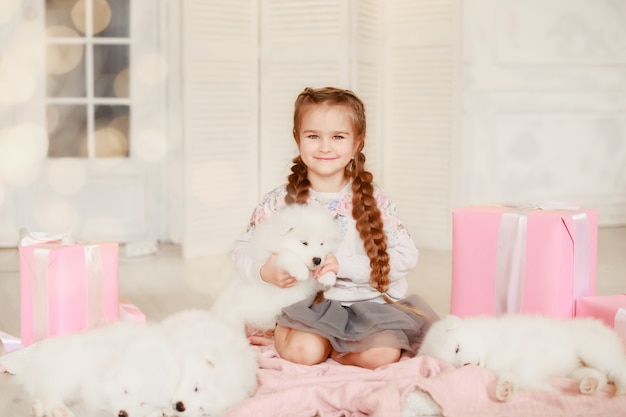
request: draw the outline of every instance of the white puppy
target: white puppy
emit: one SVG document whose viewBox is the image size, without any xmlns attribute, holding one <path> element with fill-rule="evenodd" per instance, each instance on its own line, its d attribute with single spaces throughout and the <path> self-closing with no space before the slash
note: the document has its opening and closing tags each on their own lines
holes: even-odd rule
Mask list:
<svg viewBox="0 0 626 417">
<path fill-rule="evenodd" d="M 500 400 L 507 400 L 516 389 L 525 390 L 551 390 L 550 377 L 569 377 L 578 380 L 581 393 L 592 394 L 603 388 L 609 380 L 616 385 L 616 395 L 626 394 L 626 355 L 623 344 L 615 332 L 598 321 L 590 319 L 559 320 L 541 316 L 525 315 L 504 315 L 497 317 L 485 316 L 462 318 L 450 315 L 432 324 L 428 331 L 417 355 L 428 355 L 447 361 L 455 366 L 476 365 L 492 371 L 497 377 L 496 397 Z"/>
<path fill-rule="evenodd" d="M 13 374 L 29 395 L 32 401 L 32 412 L 35 417 L 71 417 L 75 415 L 68 406 L 80 402 L 82 407 L 94 413 L 103 409 L 108 415 L 124 417 L 144 417 L 151 416 L 154 410 L 146 404 L 155 394 L 152 392 L 143 397 L 137 388 L 146 383 L 144 372 L 147 368 L 159 366 L 164 370 L 166 365 L 159 365 L 164 359 L 163 355 L 150 355 L 151 345 L 163 338 L 155 335 L 144 339 L 150 333 L 148 325 L 141 323 L 121 321 L 106 326 L 75 333 L 48 338 L 0 357 L 0 363 L 9 373 Z M 135 351 L 138 345 L 143 352 L 143 358 L 154 358 L 154 363 L 137 368 L 139 363 L 135 359 L 140 355 Z M 133 380 L 125 378 L 132 370 L 134 376 Z M 129 352 L 132 356 L 132 360 L 125 360 L 125 355 Z M 123 378 L 119 378 L 122 368 L 124 371 Z M 176 374 L 168 378 L 177 378 Z M 144 341 L 137 345 L 139 339 Z M 118 397 L 113 393 L 121 393 Z"/>
<path fill-rule="evenodd" d="M 278 211 L 258 226 L 248 248 L 250 256 L 259 263 L 265 262 L 273 252 L 277 254 L 276 265 L 297 279 L 296 285 L 288 288 L 281 288 L 258 280 L 251 281 L 239 276 L 234 276 L 219 294 L 212 308 L 214 312 L 231 324 L 242 327 L 246 324 L 258 330 L 265 331 L 275 328 L 276 317 L 283 308 L 316 293 L 325 287 L 334 286 L 337 276 L 332 272 L 328 272 L 316 279 L 311 278 L 311 272 L 322 265 L 327 255 L 336 250 L 343 235 L 339 225 L 328 210 L 320 206 L 290 205 Z"/>
<path fill-rule="evenodd" d="M 253 395 L 256 390 L 258 365 L 256 353 L 242 332 L 226 324 L 209 311 L 197 310 L 185 310 L 166 317 L 160 324 L 163 330 L 174 341 L 182 369 L 180 380 L 174 394 L 171 398 L 171 411 L 181 417 L 218 416 L 231 406 Z"/>
</svg>

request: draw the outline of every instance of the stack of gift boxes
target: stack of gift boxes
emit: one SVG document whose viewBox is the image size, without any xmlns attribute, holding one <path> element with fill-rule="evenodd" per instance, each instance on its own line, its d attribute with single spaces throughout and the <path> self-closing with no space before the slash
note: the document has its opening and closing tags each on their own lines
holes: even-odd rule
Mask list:
<svg viewBox="0 0 626 417">
<path fill-rule="evenodd" d="M 20 264 L 20 339 L 2 332 L 0 336 L 6 351 L 11 351 L 49 337 L 88 329 L 112 323 L 120 319 L 145 321 L 145 315 L 135 306 L 128 301 L 119 299 L 118 284 L 118 243 L 110 242 L 90 244 L 75 242 L 67 235 L 54 236 L 24 232 L 19 246 Z"/>
<path fill-rule="evenodd" d="M 452 280 L 451 291 L 451 313 L 462 317 L 483 314 L 495 315 L 516 313 L 545 315 L 558 318 L 585 317 L 597 318 L 616 330 L 626 343 L 626 294 L 596 295 L 596 270 L 598 214 L 596 210 L 586 209 L 561 204 L 525 205 L 471 206 L 453 210 Z"/>
</svg>

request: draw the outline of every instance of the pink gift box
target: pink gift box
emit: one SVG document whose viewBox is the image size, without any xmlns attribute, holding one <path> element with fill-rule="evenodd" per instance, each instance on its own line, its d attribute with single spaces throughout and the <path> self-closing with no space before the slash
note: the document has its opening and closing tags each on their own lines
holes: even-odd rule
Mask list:
<svg viewBox="0 0 626 417">
<path fill-rule="evenodd" d="M 19 246 L 20 262 L 21 315 L 21 335 L 22 343 L 25 347 L 43 338 L 87 329 L 114 322 L 119 318 L 118 271 L 118 243 L 77 244 L 65 244 L 58 241 L 49 243 Z"/>
<path fill-rule="evenodd" d="M 120 299 L 119 305 L 120 317 L 121 320 L 127 320 L 141 322 L 146 322 L 146 317 L 144 313 L 136 306 L 126 299 Z"/>
<path fill-rule="evenodd" d="M 451 314 L 462 316 L 514 313 L 540 314 L 561 318 L 573 317 L 575 300 L 580 297 L 595 294 L 597 243 L 597 211 L 585 209 L 579 210 L 564 210 L 508 207 L 504 206 L 475 206 L 456 209 L 453 213 L 452 277 L 451 290 Z"/>
<path fill-rule="evenodd" d="M 598 319 L 602 321 L 608 326 L 615 329 L 626 344 L 626 294 L 615 294 L 613 295 L 594 296 L 582 297 L 576 300 L 575 317 L 589 317 Z"/>
</svg>

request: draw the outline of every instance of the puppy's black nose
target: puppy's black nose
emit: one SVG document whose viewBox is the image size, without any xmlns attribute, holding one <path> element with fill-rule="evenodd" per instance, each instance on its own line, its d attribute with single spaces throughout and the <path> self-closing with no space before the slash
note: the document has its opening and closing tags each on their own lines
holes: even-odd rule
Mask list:
<svg viewBox="0 0 626 417">
<path fill-rule="evenodd" d="M 128 417 L 128 413 L 126 411 L 122 410 L 120 412 L 119 410 L 118 417 Z"/>
<path fill-rule="evenodd" d="M 185 411 L 185 407 L 183 402 L 180 401 L 175 404 L 175 410 L 179 412 L 183 412 Z"/>
<path fill-rule="evenodd" d="M 315 266 L 319 266 L 321 263 L 321 258 L 319 257 L 314 257 L 312 260 L 312 261 Z"/>
</svg>

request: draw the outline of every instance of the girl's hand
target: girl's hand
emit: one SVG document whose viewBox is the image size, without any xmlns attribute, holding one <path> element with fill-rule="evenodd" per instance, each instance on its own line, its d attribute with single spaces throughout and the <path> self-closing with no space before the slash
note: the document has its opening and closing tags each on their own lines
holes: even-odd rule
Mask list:
<svg viewBox="0 0 626 417">
<path fill-rule="evenodd" d="M 283 288 L 287 288 L 291 287 L 296 284 L 296 279 L 284 270 L 276 266 L 276 254 L 272 254 L 261 268 L 260 273 L 262 280 L 272 285 Z"/>
<path fill-rule="evenodd" d="M 322 265 L 318 268 L 312 271 L 312 276 L 317 279 L 318 278 L 327 272 L 333 272 L 337 275 L 339 268 L 338 259 L 331 253 L 326 256 L 326 257 Z"/>
</svg>

